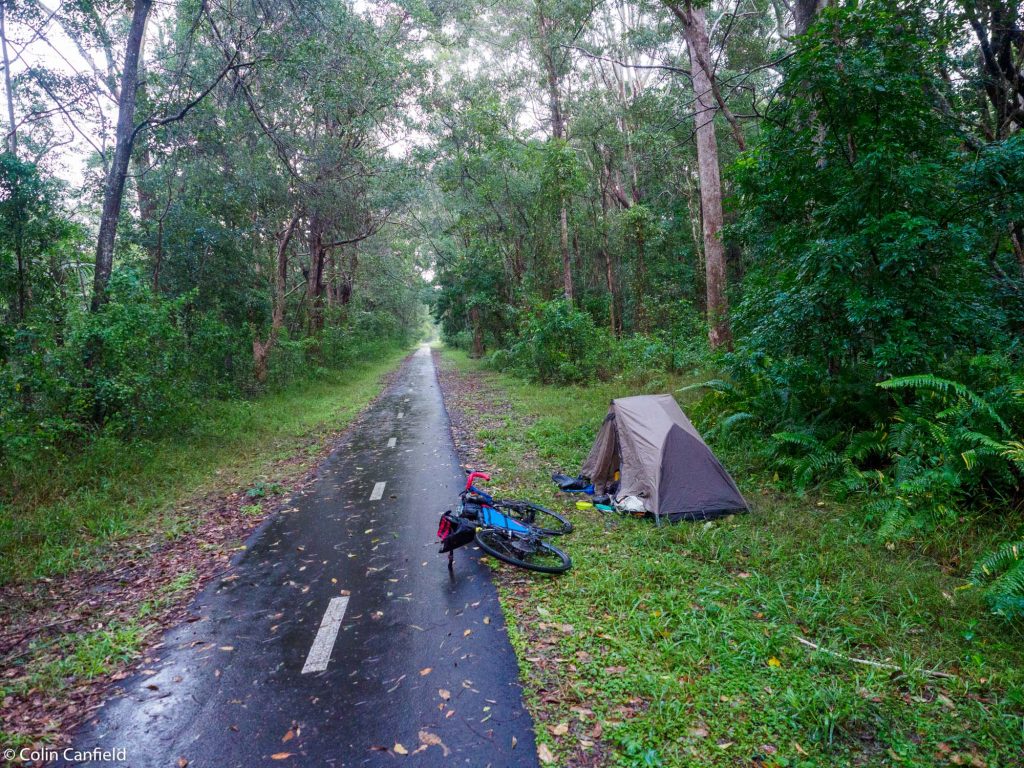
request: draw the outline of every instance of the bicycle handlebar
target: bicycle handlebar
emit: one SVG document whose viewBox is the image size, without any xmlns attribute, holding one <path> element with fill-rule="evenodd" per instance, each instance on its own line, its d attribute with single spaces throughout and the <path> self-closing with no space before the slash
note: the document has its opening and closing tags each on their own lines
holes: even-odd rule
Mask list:
<svg viewBox="0 0 1024 768">
<path fill-rule="evenodd" d="M 485 473 L 481 472 L 474 472 L 469 473 L 466 485 L 464 490 L 468 490 L 472 487 L 473 481 L 477 478 L 481 478 L 484 480 L 488 481 L 491 479 L 489 475 Z"/>
</svg>

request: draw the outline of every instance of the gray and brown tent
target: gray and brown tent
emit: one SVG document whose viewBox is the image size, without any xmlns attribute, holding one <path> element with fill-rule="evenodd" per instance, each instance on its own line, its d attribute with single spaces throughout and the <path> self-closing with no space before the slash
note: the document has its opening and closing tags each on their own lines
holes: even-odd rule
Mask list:
<svg viewBox="0 0 1024 768">
<path fill-rule="evenodd" d="M 643 500 L 647 510 L 658 520 L 702 520 L 749 509 L 736 485 L 671 395 L 665 394 L 614 399 L 580 474 L 590 478 L 597 490 L 611 485 L 616 471 L 620 471 L 620 484 L 615 497 L 636 496 Z"/>
</svg>

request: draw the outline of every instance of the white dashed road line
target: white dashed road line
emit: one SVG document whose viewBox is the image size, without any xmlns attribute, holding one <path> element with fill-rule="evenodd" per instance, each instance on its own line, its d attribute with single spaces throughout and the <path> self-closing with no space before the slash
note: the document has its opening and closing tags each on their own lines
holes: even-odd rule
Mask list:
<svg viewBox="0 0 1024 768">
<path fill-rule="evenodd" d="M 390 448 L 394 448 L 396 445 L 397 438 L 396 437 L 392 437 L 388 440 L 387 447 Z"/>
<path fill-rule="evenodd" d="M 311 647 L 302 670 L 302 674 L 325 671 L 327 668 L 333 649 L 349 600 L 348 596 L 332 598 L 323 617 L 320 627 Z"/>
<path fill-rule="evenodd" d="M 380 500 L 383 495 L 386 483 L 385 481 L 375 483 L 374 487 L 369 498 L 370 501 Z"/>
</svg>

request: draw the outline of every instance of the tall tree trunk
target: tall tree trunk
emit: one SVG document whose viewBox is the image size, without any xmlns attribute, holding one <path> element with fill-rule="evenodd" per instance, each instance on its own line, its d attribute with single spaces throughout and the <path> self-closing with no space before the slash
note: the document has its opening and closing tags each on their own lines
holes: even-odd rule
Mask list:
<svg viewBox="0 0 1024 768">
<path fill-rule="evenodd" d="M 2 55 L 4 70 L 5 97 L 9 124 L 9 131 L 6 138 L 7 151 L 13 155 L 17 155 L 17 136 L 16 121 L 14 109 L 14 96 L 10 71 L 10 66 L 6 28 L 6 2 L 0 2 L 0 47 L 2 47 Z"/>
<path fill-rule="evenodd" d="M 28 300 L 28 281 L 27 266 L 25 262 L 23 229 L 24 207 L 22 197 L 18 188 L 19 184 L 16 177 L 14 195 L 18 203 L 17 217 L 14 229 L 14 246 L 17 274 L 17 298 L 15 322 L 22 322 L 26 315 Z M 4 69 L 4 84 L 9 130 L 6 137 L 6 149 L 13 157 L 17 158 L 17 130 L 14 106 L 14 94 L 10 69 L 10 64 L 6 31 L 6 0 L 0 0 L 0 45 Z"/>
<path fill-rule="evenodd" d="M 314 214 L 310 221 L 309 247 L 310 261 L 309 270 L 307 276 L 307 297 L 309 317 L 309 330 L 312 335 L 316 333 L 323 328 L 323 274 L 325 259 L 325 250 L 323 240 L 325 225 L 323 220 L 319 214 Z"/>
<path fill-rule="evenodd" d="M 288 263 L 288 247 L 300 219 L 300 213 L 296 211 L 283 231 L 278 235 L 271 326 L 267 339 L 263 342 L 256 336 L 253 340 L 253 352 L 254 372 L 257 382 L 263 383 L 267 378 L 269 354 L 275 345 L 281 329 L 284 325 Z"/>
<path fill-rule="evenodd" d="M 351 300 L 358 263 L 358 244 L 353 244 L 348 259 L 348 266 L 342 278 L 339 293 L 339 303 L 343 306 L 347 306 Z"/>
<path fill-rule="evenodd" d="M 731 347 L 732 339 L 728 315 L 726 262 L 724 245 L 720 236 L 723 223 L 721 176 L 714 122 L 716 104 L 712 92 L 712 72 L 701 65 L 710 62 L 709 43 L 704 9 L 687 2 L 686 6 L 671 5 L 673 12 L 682 23 L 690 59 L 696 100 L 695 107 L 696 139 L 702 215 L 704 255 L 706 268 L 707 315 L 709 324 L 709 340 L 712 348 Z"/>
<path fill-rule="evenodd" d="M 637 328 L 641 334 L 646 334 L 650 331 L 646 307 L 645 295 L 647 288 L 645 253 L 645 241 L 643 233 L 636 238 L 637 253 L 636 306 L 636 314 Z"/>
<path fill-rule="evenodd" d="M 546 70 L 552 135 L 553 139 L 560 141 L 565 139 L 564 119 L 560 91 L 560 81 L 551 34 L 553 22 L 547 15 L 542 0 L 537 0 L 537 17 L 538 29 L 543 45 L 543 57 Z M 569 242 L 567 201 L 563 195 L 560 201 L 559 221 L 563 279 L 563 290 L 565 298 L 571 302 L 574 298 L 572 271 Z"/>
<path fill-rule="evenodd" d="M 105 179 L 103 201 L 95 262 L 92 310 L 96 311 L 104 303 L 106 291 L 112 269 L 114 247 L 128 169 L 134 141 L 134 119 L 137 93 L 140 53 L 148 16 L 154 0 L 135 0 L 132 18 L 126 46 L 126 52 L 120 85 L 114 156 Z"/>
<path fill-rule="evenodd" d="M 562 259 L 563 285 L 564 296 L 568 301 L 572 302 L 574 298 L 572 269 L 569 245 L 568 223 L 567 214 L 567 207 L 563 199 L 560 211 L 560 243 Z"/>
<path fill-rule="evenodd" d="M 607 189 L 607 178 L 606 171 L 602 173 L 602 180 L 601 199 L 602 220 L 601 227 L 602 244 L 601 249 L 604 259 L 606 285 L 610 296 L 609 307 L 609 317 L 610 329 L 613 336 L 617 336 L 616 307 L 616 296 L 612 258 L 609 245 L 608 223 L 609 205 L 609 195 Z"/>
<path fill-rule="evenodd" d="M 480 308 L 475 305 L 470 308 L 469 315 L 471 323 L 473 339 L 472 342 L 472 356 L 478 358 L 482 357 L 484 353 L 484 338 L 483 329 L 480 317 Z"/>
</svg>

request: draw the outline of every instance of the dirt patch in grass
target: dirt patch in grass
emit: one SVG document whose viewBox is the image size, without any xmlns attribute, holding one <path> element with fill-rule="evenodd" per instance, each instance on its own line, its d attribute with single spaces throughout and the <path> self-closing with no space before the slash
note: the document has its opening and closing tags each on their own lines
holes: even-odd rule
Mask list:
<svg viewBox="0 0 1024 768">
<path fill-rule="evenodd" d="M 163 631 L 189 619 L 189 605 L 210 581 L 224 574 L 244 552 L 246 539 L 265 521 L 292 502 L 293 497 L 317 479 L 320 464 L 361 422 L 361 415 L 333 431 L 321 432 L 300 442 L 292 456 L 272 462 L 262 471 L 263 480 L 249 488 L 221 489 L 173 506 L 155 528 L 161 533 L 140 535 L 114 542 L 98 559 L 98 567 L 73 571 L 68 574 L 0 587 L 4 618 L 0 639 L 0 740 L 7 749 L 42 744 L 66 745 L 72 730 L 104 702 L 109 685 L 128 676 L 154 650 Z M 379 398 L 401 372 L 401 366 L 382 377 Z"/>
</svg>

